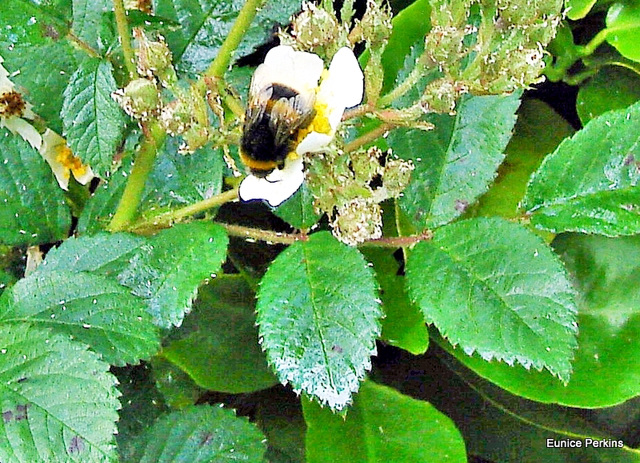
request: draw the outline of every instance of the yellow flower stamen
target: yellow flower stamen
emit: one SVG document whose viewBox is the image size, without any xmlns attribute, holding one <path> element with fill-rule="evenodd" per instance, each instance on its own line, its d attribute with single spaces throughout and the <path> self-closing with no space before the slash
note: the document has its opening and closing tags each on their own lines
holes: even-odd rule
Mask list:
<svg viewBox="0 0 640 463">
<path fill-rule="evenodd" d="M 56 146 L 56 160 L 66 168 L 72 171 L 75 178 L 79 177 L 85 174 L 87 170 L 86 166 L 82 164 L 82 162 L 78 156 L 74 156 L 70 148 L 66 145 L 61 145 Z"/>
<path fill-rule="evenodd" d="M 8 92 L 3 93 L 0 96 L 0 116 L 9 117 L 15 116 L 18 117 L 22 117 L 26 108 L 26 104 L 20 93 L 13 90 Z"/>
</svg>

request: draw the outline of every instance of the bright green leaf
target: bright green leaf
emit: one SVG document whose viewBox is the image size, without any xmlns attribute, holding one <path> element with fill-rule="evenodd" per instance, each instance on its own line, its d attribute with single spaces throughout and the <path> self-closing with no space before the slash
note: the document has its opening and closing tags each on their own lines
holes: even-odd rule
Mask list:
<svg viewBox="0 0 640 463">
<path fill-rule="evenodd" d="M 218 53 L 219 49 L 230 30 L 241 8 L 245 4 L 244 0 L 203 0 L 196 2 L 189 0 L 156 0 L 155 5 L 155 14 L 179 23 L 180 27 L 166 36 L 175 61 L 181 71 L 193 74 L 206 70 Z M 301 0 L 289 0 L 283 1 L 269 0 L 263 5 L 234 54 L 236 58 L 249 53 L 257 46 L 266 41 L 270 34 L 274 25 L 289 23 L 289 16 L 301 8 Z"/>
<path fill-rule="evenodd" d="M 640 62 L 640 47 L 637 46 L 640 42 L 640 3 L 632 1 L 626 2 L 622 1 L 611 5 L 606 16 L 607 36 L 607 41 L 613 46 L 625 57 L 636 62 Z"/>
<path fill-rule="evenodd" d="M 75 35 L 97 51 L 105 45 L 101 37 L 102 26 L 102 16 L 113 10 L 113 4 L 111 0 L 73 0 L 73 20 L 72 29 Z"/>
<path fill-rule="evenodd" d="M 565 0 L 565 8 L 566 14 L 568 18 L 575 21 L 583 18 L 588 14 L 596 2 L 596 0 Z"/>
<path fill-rule="evenodd" d="M 597 236 L 571 235 L 562 235 L 554 243 L 575 276 L 580 290 L 580 299 L 578 347 L 573 365 L 574 371 L 567 386 L 560 385 L 549 374 L 510 367 L 501 364 L 484 362 L 476 356 L 468 357 L 458 350 L 445 346 L 457 359 L 483 377 L 515 394 L 541 402 L 551 402 L 573 407 L 605 407 L 615 405 L 640 394 L 640 313 L 636 310 L 640 305 L 640 240 L 636 237 L 614 239 Z"/>
<path fill-rule="evenodd" d="M 162 355 L 189 375 L 199 386 L 209 390 L 231 393 L 239 393 L 252 392 L 270 387 L 278 382 L 268 367 L 264 354 L 259 348 L 257 329 L 255 325 L 255 296 L 241 276 L 219 276 L 207 285 L 200 288 L 198 299 L 194 306 L 194 311 L 175 334 L 179 339 L 169 343 L 162 351 Z"/>
<path fill-rule="evenodd" d="M 349 403 L 366 371 L 371 365 L 370 356 L 376 354 L 375 340 L 380 333 L 379 319 L 381 312 L 373 273 L 360 253 L 356 250 L 340 243 L 327 232 L 312 234 L 308 241 L 295 243 L 279 255 L 272 263 L 261 282 L 257 307 L 260 338 L 268 360 L 283 383 L 291 383 L 294 390 L 303 391 L 334 410 L 342 409 Z"/>
<path fill-rule="evenodd" d="M 16 324 L 23 322 L 29 322 L 36 326 L 50 328 L 55 332 L 65 334 L 87 344 L 110 364 L 123 365 L 127 363 L 135 363 L 154 354 L 159 349 L 159 339 L 143 301 L 131 295 L 127 289 L 119 285 L 110 278 L 83 272 L 79 273 L 58 271 L 41 273 L 36 272 L 21 280 L 2 296 L 6 299 L 6 308 L 0 315 L 0 322 Z"/>
<path fill-rule="evenodd" d="M 62 116 L 65 135 L 70 148 L 84 163 L 90 165 L 95 173 L 102 177 L 106 177 L 112 169 L 112 159 L 123 136 L 125 125 L 124 114 L 116 102 L 112 99 L 111 95 L 117 88 L 113 75 L 113 68 L 109 62 L 95 58 L 84 61 L 73 75 L 64 93 L 64 102 L 62 110 Z"/>
<path fill-rule="evenodd" d="M 490 189 L 479 199 L 476 214 L 490 216 L 497 215 L 507 218 L 516 218 L 519 214 L 519 203 L 524 196 L 527 184 L 532 173 L 538 168 L 544 157 L 555 149 L 560 142 L 573 133 L 572 126 L 545 103 L 539 100 L 528 99 L 523 101 L 517 113 L 518 118 L 514 134 L 505 150 L 507 156 L 498 171 L 498 177 Z"/>
<path fill-rule="evenodd" d="M 467 462 L 464 440 L 452 421 L 429 403 L 411 398 L 391 388 L 367 380 L 362 386 L 346 416 L 341 416 L 308 401 L 303 402 L 305 420 L 307 424 L 306 451 L 306 461 L 313 463 L 347 461 L 351 463 L 460 462 Z"/>
<path fill-rule="evenodd" d="M 53 242 L 66 236 L 71 225 L 71 214 L 65 202 L 64 196 L 48 165 L 37 151 L 18 135 L 14 135 L 0 127 L 0 205 L 0 242 L 7 244 L 36 244 Z"/>
<path fill-rule="evenodd" d="M 115 457 L 114 435 L 119 405 L 115 378 L 108 371 L 109 366 L 81 344 L 33 327 L 23 323 L 12 325 L 0 325 L 0 402 L 2 406 L 2 426 L 0 430 L 0 460 L 7 463 L 20 462 L 28 463 L 39 462 L 94 462 L 113 461 Z"/>
<path fill-rule="evenodd" d="M 313 198 L 306 184 L 307 183 L 303 183 L 302 187 L 288 200 L 278 207 L 273 210 L 275 214 L 295 228 L 302 229 L 308 229 L 317 223 L 320 217 L 313 208 Z"/>
<path fill-rule="evenodd" d="M 405 211 L 416 227 L 420 229 L 436 227 L 447 223 L 461 215 L 478 196 L 486 191 L 504 157 L 503 151 L 510 137 L 515 121 L 515 112 L 519 104 L 518 95 L 469 97 L 459 103 L 455 116 L 441 115 L 430 119 L 436 126 L 435 130 L 426 132 L 416 129 L 395 129 L 388 137 L 389 145 L 397 155 L 404 159 L 412 160 L 415 166 L 410 183 L 399 201 L 401 208 Z"/>
<path fill-rule="evenodd" d="M 249 462 L 262 462 L 265 449 L 263 433 L 245 418 L 236 417 L 232 411 L 220 407 L 204 406 L 192 406 L 159 418 L 153 426 L 140 440 L 138 450 L 130 462 L 149 463 L 174 463 L 185 462 L 196 463 L 244 461 Z"/>
<path fill-rule="evenodd" d="M 554 232 L 573 231 L 602 234 L 607 236 L 630 235 L 640 232 L 640 142 L 640 102 L 626 109 L 609 112 L 593 120 L 571 138 L 564 141 L 542 164 L 529 183 L 523 205 L 535 226 Z"/>
<path fill-rule="evenodd" d="M 78 221 L 78 233 L 95 233 L 105 229 L 113 216 L 118 205 L 128 179 L 128 171 L 131 166 L 126 166 L 129 168 L 121 168 L 107 179 L 103 179 L 85 205 Z"/>
<path fill-rule="evenodd" d="M 610 110 L 625 108 L 640 100 L 640 77 L 637 73 L 626 68 L 615 66 L 605 66 L 585 84 L 581 86 L 577 96 L 576 107 L 578 114 L 583 125 L 598 116 Z"/>
<path fill-rule="evenodd" d="M 373 266 L 380 288 L 382 306 L 385 316 L 382 321 L 382 331 L 381 338 L 391 345 L 402 348 L 415 355 L 423 354 L 427 350 L 429 343 L 429 334 L 423 316 L 419 310 L 410 300 L 404 289 L 404 278 L 398 274 L 399 265 L 388 249 L 380 248 L 364 248 L 363 253 Z"/>
<path fill-rule="evenodd" d="M 546 368 L 566 383 L 571 375 L 571 361 L 576 344 L 577 323 L 573 289 L 559 260 L 541 239 L 521 226 L 498 219 L 472 219 L 453 224 L 438 230 L 431 242 L 418 243 L 409 256 L 406 273 L 409 294 L 421 309 L 427 322 L 433 323 L 446 338 L 469 354 L 476 352 L 486 360 L 502 360 L 510 364 L 517 362 L 528 368 Z"/>
<path fill-rule="evenodd" d="M 131 265 L 120 274 L 119 278 L 121 283 L 132 288 L 132 293 L 146 299 L 155 323 L 160 327 L 180 326 L 185 314 L 190 310 L 198 288 L 203 281 L 214 276 L 220 269 L 225 258 L 228 238 L 224 229 L 210 222 L 194 222 L 186 224 L 180 224 L 156 234 L 131 260 Z"/>
</svg>

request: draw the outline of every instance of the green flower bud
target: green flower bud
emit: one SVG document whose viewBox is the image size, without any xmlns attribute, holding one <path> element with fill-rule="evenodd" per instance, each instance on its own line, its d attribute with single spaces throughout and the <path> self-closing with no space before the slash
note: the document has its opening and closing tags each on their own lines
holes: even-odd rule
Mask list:
<svg viewBox="0 0 640 463">
<path fill-rule="evenodd" d="M 324 47 L 336 42 L 342 31 L 337 18 L 331 13 L 318 7 L 311 3 L 304 3 L 302 11 L 292 22 L 292 30 L 291 34 L 297 43 L 301 45 L 301 48 L 311 50 Z"/>
<path fill-rule="evenodd" d="M 160 106 L 160 100 L 157 87 L 151 80 L 140 78 L 131 81 L 126 87 L 113 93 L 112 96 L 120 105 L 127 114 L 134 118 L 142 120 L 146 120 L 157 114 Z"/>
</svg>

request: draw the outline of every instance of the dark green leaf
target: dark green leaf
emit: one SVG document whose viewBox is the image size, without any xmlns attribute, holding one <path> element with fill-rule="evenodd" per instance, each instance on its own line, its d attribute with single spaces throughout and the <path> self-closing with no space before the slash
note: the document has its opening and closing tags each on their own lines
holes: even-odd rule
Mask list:
<svg viewBox="0 0 640 463">
<path fill-rule="evenodd" d="M 508 367 L 501 364 L 484 362 L 476 356 L 471 357 L 445 346 L 457 359 L 480 375 L 515 394 L 541 402 L 553 402 L 568 406 L 589 408 L 613 406 L 640 394 L 640 313 L 636 310 L 640 305 L 640 238 L 634 237 L 613 239 L 596 236 L 572 235 L 561 235 L 555 243 L 575 277 L 580 290 L 579 335 L 573 374 L 567 386 L 560 385 L 549 374 Z"/>
<path fill-rule="evenodd" d="M 539 100 L 526 99 L 522 103 L 517 114 L 518 118 L 514 134 L 505 150 L 507 156 L 498 171 L 498 177 L 492 187 L 479 199 L 476 214 L 490 216 L 497 215 L 507 218 L 516 218 L 519 214 L 519 204 L 524 196 L 527 184 L 531 175 L 539 166 L 545 156 L 554 150 L 561 141 L 572 134 L 573 130 L 568 122 L 551 109 L 547 104 Z"/>
<path fill-rule="evenodd" d="M 532 223 L 538 227 L 554 232 L 567 231 L 576 231 L 601 234 L 609 236 L 628 235 L 640 232 L 640 145 L 640 102 L 626 109 L 609 112 L 593 120 L 571 138 L 564 141 L 542 164 L 529 183 L 522 208 L 530 214 Z"/>
<path fill-rule="evenodd" d="M 193 74 L 206 70 L 216 56 L 222 43 L 229 32 L 241 8 L 244 4 L 244 0 L 204 0 L 196 2 L 192 0 L 156 0 L 156 14 L 181 24 L 179 28 L 166 36 L 175 61 L 181 71 Z M 284 1 L 268 0 L 261 9 L 234 54 L 236 58 L 249 53 L 257 46 L 265 42 L 276 25 L 288 23 L 290 15 L 301 8 L 301 0 L 288 0 Z"/>
<path fill-rule="evenodd" d="M 131 265 L 120 274 L 119 278 L 121 283 L 132 288 L 132 293 L 146 299 L 155 323 L 162 327 L 178 326 L 182 323 L 185 313 L 189 312 L 200 285 L 204 280 L 215 276 L 225 259 L 228 240 L 225 230 L 219 226 L 210 222 L 194 222 L 186 224 L 180 224 L 156 234 L 131 260 Z"/>
<path fill-rule="evenodd" d="M 396 129 L 389 135 L 389 145 L 397 155 L 404 159 L 412 160 L 415 166 L 410 183 L 398 203 L 418 229 L 437 227 L 446 223 L 461 215 L 478 196 L 486 191 L 504 157 L 503 151 L 510 137 L 515 121 L 514 114 L 519 104 L 518 95 L 470 97 L 460 101 L 455 116 L 441 115 L 430 119 L 436 126 L 435 130 L 427 132 L 416 129 Z"/>
<path fill-rule="evenodd" d="M 189 407 L 159 418 L 153 426 L 141 439 L 135 457 L 130 461 L 144 463 L 174 463 L 184 462 L 197 463 L 237 461 L 256 462 L 262 461 L 265 449 L 264 437 L 260 431 L 245 418 L 236 417 L 231 410 L 204 405 Z"/>
<path fill-rule="evenodd" d="M 125 168 L 121 168 L 107 179 L 102 180 L 100 184 L 85 205 L 78 222 L 78 232 L 91 234 L 105 229 L 113 216 L 118 205 L 126 184 L 128 177 L 128 172 L 130 169 L 130 164 Z"/>
<path fill-rule="evenodd" d="M 116 457 L 113 443 L 119 405 L 115 378 L 108 371 L 109 366 L 81 344 L 30 326 L 24 323 L 0 326 L 0 399 L 3 424 L 0 433 L 0 460 L 4 462 L 94 462 L 113 461 Z"/>
<path fill-rule="evenodd" d="M 179 339 L 170 343 L 162 351 L 163 357 L 176 365 L 185 372 L 201 387 L 215 391 L 231 393 L 251 392 L 270 387 L 278 382 L 268 367 L 265 358 L 258 345 L 258 335 L 255 323 L 255 296 L 241 276 L 221 276 L 199 289 L 199 296 L 194 306 L 194 313 L 189 316 L 176 334 Z"/>
<path fill-rule="evenodd" d="M 22 322 L 29 322 L 36 326 L 51 328 L 56 332 L 69 335 L 87 344 L 111 364 L 122 365 L 126 363 L 135 363 L 154 354 L 159 347 L 158 335 L 145 308 L 144 302 L 130 294 L 128 290 L 107 277 L 82 272 L 78 273 L 55 271 L 41 274 L 37 272 L 21 280 L 2 296 L 6 299 L 6 307 L 0 315 L 0 322 L 16 324 Z"/>
<path fill-rule="evenodd" d="M 411 301 L 405 291 L 404 284 L 404 278 L 398 274 L 399 266 L 389 250 L 382 248 L 365 248 L 362 253 L 373 265 L 381 291 L 382 306 L 385 316 L 382 321 L 382 333 L 381 337 L 385 342 L 408 351 L 415 355 L 423 354 L 427 350 L 429 343 L 429 334 L 423 316 L 419 310 Z"/>
<path fill-rule="evenodd" d="M 313 198 L 305 182 L 303 183 L 302 187 L 288 200 L 278 207 L 273 210 L 275 214 L 295 228 L 302 229 L 308 229 L 317 223 L 321 216 L 315 212 L 313 205 Z"/>
<path fill-rule="evenodd" d="M 113 156 L 123 136 L 125 125 L 124 115 L 117 103 L 112 99 L 111 95 L 117 88 L 113 75 L 113 69 L 111 63 L 96 58 L 84 61 L 73 75 L 64 93 L 64 102 L 62 110 L 62 116 L 65 135 L 70 148 L 85 164 L 89 164 L 97 175 L 104 177 L 111 171 L 112 167 Z"/>
<path fill-rule="evenodd" d="M 100 50 L 106 45 L 103 41 L 100 34 L 102 29 L 101 27 L 103 15 L 113 10 L 113 5 L 111 0 L 73 0 L 73 23 L 72 27 L 74 34 L 88 45 L 96 50 Z"/>
<path fill-rule="evenodd" d="M 63 99 L 62 95 L 75 68 L 74 50 L 65 38 L 68 26 L 48 8 L 25 0 L 11 0 L 3 2 L 0 12 L 0 31 L 0 55 L 5 59 L 4 66 L 12 75 L 11 79 L 25 95 L 25 99 L 33 105 L 33 110 L 47 122 L 48 127 L 61 134 L 62 128 L 60 113 Z"/>
<path fill-rule="evenodd" d="M 162 396 L 167 405 L 173 409 L 181 409 L 187 406 L 192 405 L 202 396 L 205 391 L 195 384 L 195 382 L 183 371 L 176 366 L 160 356 L 154 356 L 151 361 L 151 365 L 153 369 L 153 379 L 154 387 Z"/>
<path fill-rule="evenodd" d="M 307 424 L 306 451 L 306 461 L 313 463 L 347 461 L 351 463 L 365 463 L 383 462 L 387 463 L 424 462 L 466 462 L 465 442 L 452 421 L 429 403 L 406 396 L 391 388 L 366 380 L 355 398 L 354 405 L 345 417 L 341 416 L 308 401 L 303 402 L 305 420 Z"/>
<path fill-rule="evenodd" d="M 635 72 L 626 68 L 615 66 L 607 66 L 600 69 L 597 74 L 585 84 L 581 86 L 577 96 L 576 107 L 578 114 L 583 125 L 592 119 L 610 110 L 626 108 L 640 99 L 640 76 Z"/>
<path fill-rule="evenodd" d="M 374 275 L 361 254 L 356 250 L 340 243 L 327 232 L 312 234 L 307 242 L 297 242 L 284 251 L 274 260 L 261 282 L 257 307 L 260 338 L 269 362 L 275 369 L 280 380 L 293 386 L 294 390 L 303 391 L 334 410 L 343 409 L 350 401 L 366 371 L 371 365 L 370 356 L 376 353 L 375 340 L 380 333 L 379 319 L 381 314 Z"/>
<path fill-rule="evenodd" d="M 629 2 L 622 1 L 612 4 L 606 16 L 606 23 L 608 32 L 607 37 L 607 41 L 612 45 L 625 57 L 636 62 L 640 62 L 640 49 L 637 44 L 640 43 L 640 4 L 633 1 Z"/>
<path fill-rule="evenodd" d="M 66 236 L 71 225 L 71 214 L 65 203 L 64 196 L 49 167 L 40 154 L 18 135 L 14 135 L 0 127 L 0 205 L 0 242 L 8 244 L 36 244 L 53 242 Z"/>
<path fill-rule="evenodd" d="M 497 219 L 473 219 L 456 223 L 438 230 L 431 242 L 418 243 L 409 256 L 406 269 L 409 294 L 422 310 L 427 322 L 433 323 L 446 338 L 469 354 L 476 352 L 486 360 L 496 359 L 539 369 L 546 368 L 565 382 L 569 379 L 577 329 L 574 293 L 560 262 L 542 240 L 521 226 Z"/>
</svg>

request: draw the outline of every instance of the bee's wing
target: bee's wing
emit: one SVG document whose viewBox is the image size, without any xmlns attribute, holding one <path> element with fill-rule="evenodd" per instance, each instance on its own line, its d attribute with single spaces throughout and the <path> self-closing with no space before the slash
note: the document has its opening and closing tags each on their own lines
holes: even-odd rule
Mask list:
<svg viewBox="0 0 640 463">
<path fill-rule="evenodd" d="M 273 87 L 269 86 L 259 91 L 250 93 L 250 100 L 245 115 L 245 120 L 244 124 L 245 128 L 253 126 L 260 121 L 267 109 L 269 101 L 273 93 Z"/>
<path fill-rule="evenodd" d="M 273 104 L 270 114 L 270 126 L 275 136 L 275 140 L 276 144 L 282 144 L 286 143 L 296 131 L 309 125 L 314 116 L 314 111 L 313 107 L 315 99 L 315 95 L 305 95 L 299 94 L 294 97 L 288 98 L 281 98 Z"/>
</svg>

